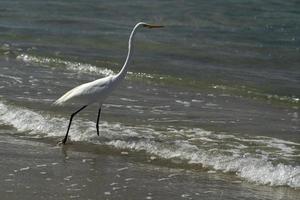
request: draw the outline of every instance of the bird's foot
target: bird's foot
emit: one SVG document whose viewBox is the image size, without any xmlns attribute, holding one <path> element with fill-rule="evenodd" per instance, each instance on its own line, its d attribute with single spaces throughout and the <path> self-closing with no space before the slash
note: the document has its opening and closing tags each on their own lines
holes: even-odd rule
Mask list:
<svg viewBox="0 0 300 200">
<path fill-rule="evenodd" d="M 58 147 L 59 146 L 67 144 L 66 143 L 66 138 L 64 138 L 64 139 L 57 142 Z"/>
</svg>

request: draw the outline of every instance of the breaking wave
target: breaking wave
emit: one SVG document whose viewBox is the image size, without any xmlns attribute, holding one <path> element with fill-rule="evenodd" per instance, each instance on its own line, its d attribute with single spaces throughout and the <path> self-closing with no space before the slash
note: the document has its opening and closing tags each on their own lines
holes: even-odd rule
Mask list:
<svg viewBox="0 0 300 200">
<path fill-rule="evenodd" d="M 51 58 L 34 56 L 26 54 L 21 54 L 17 56 L 18 61 L 19 60 L 21 60 L 28 63 L 37 63 L 41 65 L 45 65 L 49 66 L 53 65 L 57 65 L 66 67 L 67 70 L 79 72 L 83 73 L 87 73 L 100 75 L 105 76 L 112 75 L 115 73 L 111 70 L 106 68 L 101 68 L 88 64 L 77 62 L 66 61 L 56 58 Z"/>
<path fill-rule="evenodd" d="M 289 163 L 289 158 L 299 156 L 299 150 L 300 144 L 275 138 L 263 137 L 239 137 L 235 135 L 217 133 L 198 128 L 184 128 L 180 129 L 168 128 L 164 130 L 156 130 L 152 127 L 127 126 L 117 123 L 102 122 L 100 126 L 101 128 L 101 137 L 96 137 L 94 128 L 96 123 L 82 119 L 76 119 L 72 125 L 72 132 L 71 136 L 72 141 L 80 141 L 104 145 L 108 145 L 118 149 L 127 149 L 133 151 L 142 151 L 152 156 L 153 155 L 162 159 L 190 164 L 197 164 L 206 168 L 212 169 L 224 172 L 233 172 L 238 176 L 250 182 L 274 186 L 289 186 L 295 188 L 300 188 L 300 168 L 297 164 Z M 36 112 L 29 109 L 10 105 L 4 102 L 0 102 L 0 125 L 10 126 L 18 131 L 14 134 L 20 134 L 24 137 L 35 138 L 55 138 L 64 136 L 68 119 L 63 117 L 53 117 L 49 114 Z M 253 153 L 253 146 L 257 146 L 256 151 Z"/>
</svg>

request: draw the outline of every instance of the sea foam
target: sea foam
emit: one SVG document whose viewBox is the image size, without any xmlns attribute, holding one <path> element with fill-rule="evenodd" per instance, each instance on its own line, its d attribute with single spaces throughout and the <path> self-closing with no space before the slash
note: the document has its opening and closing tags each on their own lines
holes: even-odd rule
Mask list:
<svg viewBox="0 0 300 200">
<path fill-rule="evenodd" d="M 55 65 L 64 66 L 67 70 L 79 72 L 84 73 L 95 74 L 107 76 L 109 75 L 113 75 L 114 73 L 113 71 L 107 68 L 99 67 L 97 67 L 93 65 L 84 63 L 67 61 L 56 58 L 51 58 L 34 56 L 26 54 L 21 54 L 17 56 L 17 60 L 21 60 L 27 63 L 37 63 L 37 64 L 49 66 L 50 65 Z"/>
<path fill-rule="evenodd" d="M 242 179 L 255 183 L 274 186 L 288 186 L 294 188 L 300 188 L 300 166 L 288 162 L 289 155 L 299 155 L 298 151 L 300 144 L 275 138 L 263 137 L 245 137 L 221 133 L 217 133 L 198 128 L 183 128 L 177 129 L 173 127 L 162 130 L 157 130 L 153 127 L 149 126 L 145 127 L 139 126 L 127 126 L 117 123 L 100 122 L 101 132 L 100 137 L 96 137 L 95 130 L 95 123 L 79 118 L 74 121 L 72 125 L 72 134 L 70 134 L 71 140 L 76 141 L 81 141 L 103 145 L 108 145 L 123 150 L 139 151 L 146 152 L 150 157 L 153 156 L 173 161 L 202 166 L 203 167 L 220 171 L 225 173 L 229 172 L 234 173 Z M 15 134 L 21 133 L 29 137 L 50 137 L 55 138 L 63 136 L 68 122 L 68 118 L 62 117 L 54 117 L 49 114 L 7 104 L 6 102 L 0 102 L 0 125 L 6 125 L 11 126 L 17 130 Z M 262 155 L 252 151 L 253 145 L 257 145 L 257 148 L 266 148 L 256 152 L 266 152 Z M 268 148 L 274 149 L 271 152 Z"/>
</svg>

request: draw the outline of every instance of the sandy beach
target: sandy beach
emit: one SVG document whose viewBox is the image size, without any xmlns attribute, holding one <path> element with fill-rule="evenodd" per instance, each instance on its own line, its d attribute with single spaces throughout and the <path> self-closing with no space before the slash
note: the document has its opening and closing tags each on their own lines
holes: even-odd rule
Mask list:
<svg viewBox="0 0 300 200">
<path fill-rule="evenodd" d="M 13 138 L 9 136 L 1 136 L 1 163 L 0 167 L 1 173 L 1 199 L 112 199 L 283 199 L 296 199 L 297 195 L 297 191 L 289 188 L 283 187 L 274 188 L 266 186 L 259 186 L 230 178 L 218 173 L 210 173 L 191 170 L 184 170 L 174 167 L 168 167 L 159 162 L 155 163 L 154 159 L 143 162 L 135 162 L 137 158 L 131 157 L 130 152 L 125 151 L 106 154 L 104 149 L 90 148 L 87 149 L 79 144 L 72 144 L 62 147 L 36 141 L 31 141 Z M 83 152 L 84 149 L 88 151 Z"/>
</svg>

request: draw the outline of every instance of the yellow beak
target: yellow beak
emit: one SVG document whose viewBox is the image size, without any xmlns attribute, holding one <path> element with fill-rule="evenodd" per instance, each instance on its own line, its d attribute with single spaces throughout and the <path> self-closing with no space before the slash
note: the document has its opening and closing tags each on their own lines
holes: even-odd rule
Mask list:
<svg viewBox="0 0 300 200">
<path fill-rule="evenodd" d="M 162 28 L 165 26 L 159 25 L 155 25 L 145 24 L 142 26 L 149 28 Z"/>
</svg>

